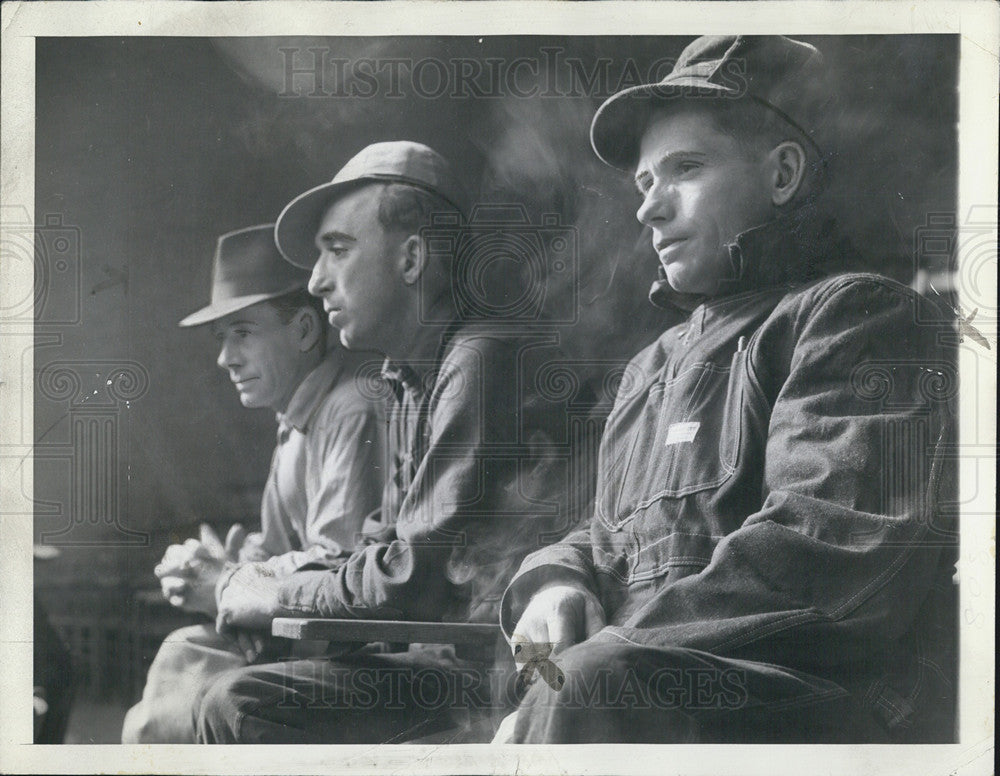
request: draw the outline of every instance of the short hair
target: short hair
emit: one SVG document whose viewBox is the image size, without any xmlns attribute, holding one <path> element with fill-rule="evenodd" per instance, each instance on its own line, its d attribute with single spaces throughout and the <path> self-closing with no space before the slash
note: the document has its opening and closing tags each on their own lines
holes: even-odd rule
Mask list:
<svg viewBox="0 0 1000 776">
<path fill-rule="evenodd" d="M 458 209 L 441 197 L 425 189 L 403 183 L 385 183 L 379 203 L 378 214 L 379 222 L 388 230 L 397 230 L 412 234 L 418 233 L 420 228 L 430 224 L 432 215 L 440 214 L 459 215 Z"/>
<path fill-rule="evenodd" d="M 302 288 L 265 301 L 275 309 L 280 321 L 284 324 L 288 324 L 301 309 L 307 308 L 315 312 L 319 318 L 320 326 L 320 347 L 325 350 L 327 339 L 326 313 L 323 307 L 322 299 L 311 295 L 306 289 Z"/>
</svg>

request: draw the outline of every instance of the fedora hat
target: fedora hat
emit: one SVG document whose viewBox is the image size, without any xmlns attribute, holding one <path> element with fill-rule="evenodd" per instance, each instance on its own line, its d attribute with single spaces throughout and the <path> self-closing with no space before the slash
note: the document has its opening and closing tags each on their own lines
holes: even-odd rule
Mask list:
<svg viewBox="0 0 1000 776">
<path fill-rule="evenodd" d="M 591 144 L 598 157 L 610 166 L 625 170 L 634 165 L 640 138 L 652 108 L 683 101 L 710 98 L 749 99 L 774 112 L 800 133 L 821 157 L 822 152 L 815 138 L 822 113 L 822 103 L 816 100 L 817 93 L 825 94 L 822 84 L 825 74 L 822 54 L 810 44 L 782 36 L 703 36 L 694 40 L 682 51 L 672 69 L 661 81 L 629 87 L 611 96 L 598 108 L 591 125 Z"/>
<path fill-rule="evenodd" d="M 311 274 L 284 261 L 274 245 L 274 223 L 245 228 L 224 234 L 218 238 L 213 264 L 211 296 L 209 304 L 181 320 L 178 326 L 189 327 L 208 323 L 260 302 L 281 296 L 306 287 Z"/>
<path fill-rule="evenodd" d="M 306 191 L 291 201 L 278 216 L 273 239 L 286 260 L 299 267 L 311 270 L 319 256 L 313 240 L 321 218 L 335 197 L 365 181 L 404 183 L 433 193 L 464 215 L 468 214 L 468 201 L 466 193 L 447 160 L 427 145 L 409 141 L 392 141 L 372 144 L 364 148 L 344 165 L 331 181 Z"/>
</svg>

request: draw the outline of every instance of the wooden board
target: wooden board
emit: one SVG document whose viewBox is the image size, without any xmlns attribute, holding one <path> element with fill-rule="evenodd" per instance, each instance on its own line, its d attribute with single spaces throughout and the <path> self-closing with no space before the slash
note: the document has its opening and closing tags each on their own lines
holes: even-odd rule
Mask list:
<svg viewBox="0 0 1000 776">
<path fill-rule="evenodd" d="M 272 623 L 272 635 L 299 640 L 308 639 L 312 640 L 415 643 L 457 644 L 462 643 L 492 643 L 502 634 L 498 625 L 478 623 L 448 623 L 372 620 L 294 618 L 275 618 Z"/>
</svg>

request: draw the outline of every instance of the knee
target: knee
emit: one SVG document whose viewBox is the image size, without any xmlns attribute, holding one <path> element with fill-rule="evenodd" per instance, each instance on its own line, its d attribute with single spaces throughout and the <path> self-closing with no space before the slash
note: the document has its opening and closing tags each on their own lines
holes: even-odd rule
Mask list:
<svg viewBox="0 0 1000 776">
<path fill-rule="evenodd" d="M 195 722 L 197 741 L 201 743 L 233 743 L 238 741 L 240 722 L 243 714 L 240 702 L 246 680 L 244 669 L 234 669 L 223 673 L 210 684 L 195 712 Z"/>
<path fill-rule="evenodd" d="M 121 744 L 140 744 L 148 742 L 147 730 L 148 724 L 148 719 L 140 719 L 141 713 L 141 706 L 134 706 L 126 714 L 123 724 L 121 735 Z"/>
</svg>

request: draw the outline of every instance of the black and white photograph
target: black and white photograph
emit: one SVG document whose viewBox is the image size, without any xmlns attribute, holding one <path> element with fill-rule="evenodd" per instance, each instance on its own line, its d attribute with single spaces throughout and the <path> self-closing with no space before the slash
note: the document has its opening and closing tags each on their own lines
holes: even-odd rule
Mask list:
<svg viewBox="0 0 1000 776">
<path fill-rule="evenodd" d="M 2 772 L 351 773 L 797 773 L 824 765 L 831 773 L 992 773 L 994 707 L 998 7 L 991 3 L 928 4 L 927 16 L 884 3 L 570 3 L 39 3 L 4 3 L 2 243 L 0 329 L 3 713 Z"/>
</svg>

